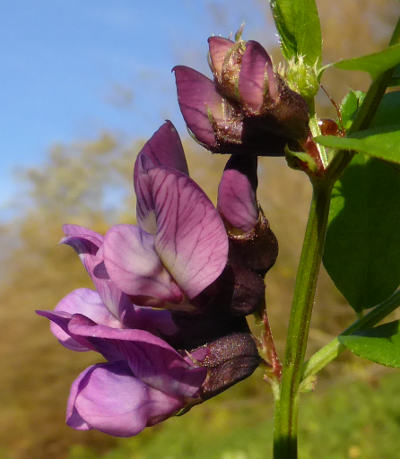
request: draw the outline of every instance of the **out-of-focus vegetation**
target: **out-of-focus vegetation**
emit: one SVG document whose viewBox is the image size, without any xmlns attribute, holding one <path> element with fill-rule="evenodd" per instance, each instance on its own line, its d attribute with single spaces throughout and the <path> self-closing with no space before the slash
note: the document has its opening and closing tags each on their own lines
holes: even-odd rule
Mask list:
<svg viewBox="0 0 400 459">
<path fill-rule="evenodd" d="M 133 440 L 118 440 L 96 432 L 76 432 L 64 425 L 65 406 L 70 384 L 82 369 L 95 361 L 96 357 L 89 353 L 76 354 L 61 347 L 50 334 L 47 321 L 33 314 L 35 308 L 52 309 L 63 296 L 73 289 L 91 284 L 72 248 L 56 245 L 62 236 L 61 225 L 67 222 L 88 226 L 100 232 L 116 222 L 134 222 L 134 198 L 131 181 L 134 159 L 141 146 L 139 141 L 127 146 L 109 132 L 94 141 L 53 147 L 44 166 L 26 171 L 21 176 L 22 213 L 19 218 L 0 227 L 1 257 L 0 282 L 0 317 L 2 328 L 0 355 L 0 457 L 10 459 L 72 458 L 77 459 L 101 457 L 113 458 L 202 458 L 244 459 L 270 457 L 272 398 L 259 373 L 213 400 L 195 408 L 188 414 L 148 430 Z M 393 452 L 399 449 L 400 412 L 394 404 L 400 377 L 390 373 L 382 378 L 375 374 L 377 366 L 365 365 L 346 354 L 324 372 L 315 395 L 303 397 L 302 458 L 364 458 L 393 457 Z M 297 262 L 301 245 L 311 190 L 306 178 L 300 173 L 288 169 L 281 158 L 261 158 L 259 200 L 280 242 L 280 254 L 276 264 L 267 277 L 267 297 L 272 328 L 278 344 L 278 350 L 282 353 Z M 391 24 L 398 15 L 398 1 L 367 0 L 331 2 L 320 0 L 318 4 L 322 14 L 326 62 L 374 51 L 387 40 Z M 326 275 L 322 272 L 310 336 L 309 352 L 323 345 L 353 320 L 353 313 Z M 218 181 L 227 157 L 212 156 L 188 139 L 185 146 L 192 175 L 215 201 Z M 335 80 L 326 77 L 325 86 L 332 96 L 339 98 L 351 87 L 359 87 L 361 77 L 336 71 Z M 340 381 L 330 386 L 330 374 Z M 328 107 L 327 99 L 320 99 L 323 106 Z M 252 37 L 248 29 L 245 36 Z"/>
<path fill-rule="evenodd" d="M 217 400 L 193 410 L 188 416 L 171 419 L 165 425 L 146 431 L 136 438 L 119 440 L 111 450 L 100 455 L 92 449 L 81 445 L 75 445 L 71 450 L 69 459 L 151 459 L 155 458 L 172 459 L 265 459 L 271 457 L 270 446 L 272 442 L 272 432 L 273 424 L 271 416 L 270 400 L 265 392 L 249 390 L 250 384 L 240 384 Z M 304 396 L 300 425 L 300 459 L 367 459 L 394 458 L 399 445 L 398 434 L 400 424 L 399 411 L 391 401 L 397 396 L 399 378 L 393 374 L 380 377 L 370 375 L 365 379 L 350 377 L 340 381 L 332 387 L 326 387 L 322 392 Z M 253 376 L 257 384 L 261 375 L 259 373 Z"/>
</svg>

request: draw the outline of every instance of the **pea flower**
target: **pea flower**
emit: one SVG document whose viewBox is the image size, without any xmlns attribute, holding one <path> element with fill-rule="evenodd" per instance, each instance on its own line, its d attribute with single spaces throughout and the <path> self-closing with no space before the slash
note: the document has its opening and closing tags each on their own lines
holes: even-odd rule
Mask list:
<svg viewBox="0 0 400 459">
<path fill-rule="evenodd" d="M 190 177 L 179 136 L 171 123 L 167 121 L 144 146 L 135 163 L 134 182 L 137 198 L 137 225 L 118 225 L 111 227 L 104 237 L 86 228 L 75 225 L 64 225 L 65 238 L 61 241 L 75 249 L 93 282 L 95 289 L 77 289 L 60 301 L 54 311 L 37 311 L 51 321 L 51 330 L 61 344 L 73 351 L 96 351 L 103 357 L 104 362 L 92 366 L 83 371 L 72 385 L 67 407 L 67 425 L 79 430 L 96 429 L 115 436 L 130 436 L 215 395 L 251 374 L 261 361 L 244 317 L 252 308 L 238 308 L 234 292 L 241 288 L 237 281 L 239 269 L 229 261 L 231 248 L 228 235 L 222 218 L 204 193 Z M 246 291 L 241 300 L 250 302 L 251 292 Z M 255 210 L 242 211 L 244 219 L 251 220 L 245 213 Z"/>
<path fill-rule="evenodd" d="M 200 143 L 212 152 L 221 153 L 256 155 L 283 155 L 286 143 L 295 149 L 301 148 L 309 132 L 308 125 L 308 108 L 304 99 L 298 94 L 290 89 L 279 75 L 274 71 L 271 59 L 263 47 L 256 41 L 244 41 L 240 39 L 236 42 L 220 37 L 209 37 L 209 61 L 214 78 L 214 82 L 190 67 L 178 66 L 173 69 L 175 73 L 179 106 L 189 130 Z"/>
</svg>

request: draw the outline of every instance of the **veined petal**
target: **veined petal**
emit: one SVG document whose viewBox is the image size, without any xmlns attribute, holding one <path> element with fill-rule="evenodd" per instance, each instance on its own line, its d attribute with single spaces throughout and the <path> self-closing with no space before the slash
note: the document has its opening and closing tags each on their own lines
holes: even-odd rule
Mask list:
<svg viewBox="0 0 400 459">
<path fill-rule="evenodd" d="M 80 288 L 70 293 L 61 300 L 57 305 L 54 312 L 46 311 L 38 311 L 39 314 L 44 316 L 51 320 L 50 328 L 53 334 L 66 348 L 77 351 L 84 351 L 91 350 L 86 345 L 76 341 L 67 331 L 67 326 L 70 318 L 75 314 L 80 314 L 87 317 L 96 323 L 118 328 L 122 326 L 120 322 L 108 311 L 97 292 L 86 288 Z"/>
<path fill-rule="evenodd" d="M 258 42 L 252 41 L 248 41 L 246 45 L 246 49 L 242 58 L 239 80 L 239 91 L 242 103 L 253 111 L 258 112 L 262 107 L 266 90 L 266 71 L 268 75 L 269 92 L 274 92 L 274 84 L 275 80 L 272 68 L 272 62 L 269 56 L 263 47 Z"/>
<path fill-rule="evenodd" d="M 122 292 L 111 279 L 106 269 L 104 261 L 104 246 L 101 246 L 98 251 L 95 257 L 88 259 L 88 263 L 89 273 L 96 288 L 103 302 L 110 312 L 117 318 L 122 321 L 122 318 L 128 313 L 133 310 L 134 306 L 129 296 Z"/>
<path fill-rule="evenodd" d="M 184 405 L 181 401 L 162 392 L 151 388 L 138 379 L 134 377 L 125 362 L 117 362 L 104 364 L 94 365 L 83 372 L 73 385 L 68 403 L 68 415 L 67 422 L 70 426 L 81 430 L 96 429 L 108 434 L 123 437 L 136 435 L 148 425 L 152 425 L 168 417 Z"/>
<path fill-rule="evenodd" d="M 216 139 L 212 123 L 209 119 L 221 120 L 223 116 L 223 99 L 218 93 L 213 82 L 202 74 L 186 66 L 176 66 L 173 70 L 175 74 L 178 96 L 178 100 L 182 114 L 189 129 L 195 135 L 199 142 L 212 147 L 216 147 Z"/>
<path fill-rule="evenodd" d="M 63 225 L 63 229 L 65 237 L 61 239 L 60 243 L 69 245 L 77 252 L 83 264 L 90 274 L 87 264 L 91 257 L 95 256 L 99 248 L 103 242 L 103 236 L 85 227 L 77 225 L 65 224 L 67 225 Z"/>
<path fill-rule="evenodd" d="M 100 296 L 102 301 L 115 317 L 119 318 L 125 309 L 129 307 L 131 303 L 129 299 L 110 279 L 104 266 L 103 247 L 104 237 L 87 228 L 76 225 L 64 225 L 63 229 L 66 235 L 60 242 L 71 246 L 78 253 Z"/>
<path fill-rule="evenodd" d="M 104 249 L 104 260 L 107 271 L 112 280 L 123 292 L 134 297 L 146 297 L 156 299 L 160 304 L 164 301 L 178 302 L 182 301 L 182 292 L 165 269 L 154 247 L 154 237 L 136 226 L 125 224 L 121 224 L 112 227 L 105 236 Z"/>
<path fill-rule="evenodd" d="M 78 252 L 79 247 L 78 242 L 75 247 L 73 240 L 70 244 L 69 238 L 77 238 L 83 239 L 82 243 L 86 242 L 88 245 L 86 246 L 85 251 L 86 252 L 92 253 L 92 250 L 95 254 L 97 252 L 96 247 L 98 248 L 103 242 L 103 236 L 93 231 L 88 228 L 78 225 L 70 224 L 63 225 L 63 229 L 65 236 L 59 243 L 65 243 L 71 245 Z M 93 245 L 88 244 L 90 243 Z"/>
<path fill-rule="evenodd" d="M 110 353 L 110 347 L 115 346 L 114 361 L 118 353 L 121 360 L 127 361 L 132 371 L 133 375 L 152 387 L 175 397 L 192 397 L 196 395 L 207 374 L 203 367 L 195 367 L 186 362 L 184 358 L 167 343 L 160 338 L 144 330 L 132 329 L 116 329 L 96 324 L 85 317 L 76 315 L 71 320 L 68 327 L 69 331 L 75 335 L 81 336 L 88 340 L 103 354 Z"/>
<path fill-rule="evenodd" d="M 220 79 L 221 77 L 224 61 L 228 53 L 232 47 L 235 43 L 228 39 L 221 37 L 217 36 L 213 36 L 208 38 L 209 50 L 209 54 L 212 66 L 212 70 L 216 78 Z"/>
<path fill-rule="evenodd" d="M 147 174 L 148 170 L 154 167 L 160 166 L 164 166 L 176 169 L 188 175 L 188 168 L 182 145 L 178 134 L 175 128 L 171 122 L 167 120 L 158 130 L 145 145 L 137 157 L 134 170 L 134 185 L 137 198 L 137 203 L 136 207 L 138 224 L 147 232 L 152 234 L 156 233 L 154 208 L 149 181 Z"/>
<path fill-rule="evenodd" d="M 218 190 L 218 210 L 228 224 L 233 227 L 241 230 L 246 233 L 252 230 L 256 225 L 258 218 L 258 207 L 256 198 L 257 178 L 257 157 L 247 156 L 232 156 L 229 160 L 224 171 Z"/>
<path fill-rule="evenodd" d="M 51 325 L 55 324 L 56 328 L 54 332 L 52 329 L 54 335 L 59 339 L 60 343 L 64 345 L 68 349 L 80 352 L 92 350 L 96 349 L 83 337 L 77 336 L 79 337 L 72 336 L 68 329 L 68 325 L 71 319 L 71 314 L 61 311 L 58 312 L 42 310 L 36 310 L 36 313 L 41 316 L 45 317 L 51 321 Z"/>
<path fill-rule="evenodd" d="M 163 263 L 181 288 L 185 291 L 189 298 L 193 298 L 214 281 L 220 274 L 226 265 L 228 249 L 228 242 L 226 232 L 222 221 L 212 203 L 195 182 L 185 175 L 177 171 L 160 168 L 149 170 L 149 176 L 151 176 L 158 232 L 155 237 L 155 248 Z"/>
<path fill-rule="evenodd" d="M 140 152 L 138 157 L 146 158 L 146 161 L 143 163 L 146 171 L 154 167 L 163 166 L 178 170 L 187 175 L 188 175 L 188 168 L 184 152 L 179 135 L 171 121 L 167 120 L 153 135 L 146 143 Z"/>
</svg>

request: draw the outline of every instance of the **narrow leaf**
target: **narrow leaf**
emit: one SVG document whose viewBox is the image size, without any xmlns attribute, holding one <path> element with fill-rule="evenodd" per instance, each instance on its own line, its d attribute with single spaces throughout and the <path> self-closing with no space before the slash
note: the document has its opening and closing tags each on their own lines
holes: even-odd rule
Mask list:
<svg viewBox="0 0 400 459">
<path fill-rule="evenodd" d="M 282 51 L 286 59 L 296 58 L 300 55 L 304 56 L 305 63 L 312 65 L 321 60 L 321 31 L 319 18 L 315 0 L 270 0 L 270 4 L 277 29 L 280 36 Z"/>
<path fill-rule="evenodd" d="M 339 336 L 339 341 L 356 355 L 374 362 L 391 367 L 400 367 L 400 332 L 399 321 L 395 321 L 373 328 L 356 332 L 351 335 L 343 335 Z"/>
<path fill-rule="evenodd" d="M 383 160 L 400 164 L 400 125 L 375 128 L 356 132 L 348 137 L 326 136 L 318 136 L 313 140 L 327 147 L 346 150 L 354 150 Z"/>
<path fill-rule="evenodd" d="M 395 291 L 400 282 L 400 175 L 398 170 L 391 164 L 359 154 L 354 158 L 333 190 L 324 258 L 324 265 L 337 287 L 356 311 L 370 307 L 382 301 Z"/>
<path fill-rule="evenodd" d="M 374 79 L 380 74 L 387 70 L 400 64 L 400 43 L 387 48 L 382 51 L 375 53 L 355 58 L 340 61 L 334 64 L 335 67 L 343 70 L 362 71 L 369 73 L 373 79 Z"/>
</svg>

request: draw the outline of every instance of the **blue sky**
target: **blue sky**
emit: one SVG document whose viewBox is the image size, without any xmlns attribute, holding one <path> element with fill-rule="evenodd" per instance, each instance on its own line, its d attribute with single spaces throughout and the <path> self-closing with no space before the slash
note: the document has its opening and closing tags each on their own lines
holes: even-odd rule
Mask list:
<svg viewBox="0 0 400 459">
<path fill-rule="evenodd" d="M 104 129 L 115 131 L 125 138 L 148 137 L 168 116 L 183 133 L 184 128 L 176 101 L 176 93 L 171 68 L 177 64 L 186 64 L 206 72 L 207 36 L 215 34 L 228 35 L 246 21 L 245 38 L 255 38 L 267 46 L 274 38 L 272 24 L 268 17 L 267 3 L 218 0 L 166 0 L 162 1 L 108 0 L 6 0 L 2 5 L 0 28 L 1 83 L 0 99 L 0 219 L 9 213 L 8 209 L 18 189 L 13 172 L 24 166 L 39 165 L 45 158 L 50 146 L 55 143 L 94 138 Z"/>
</svg>

